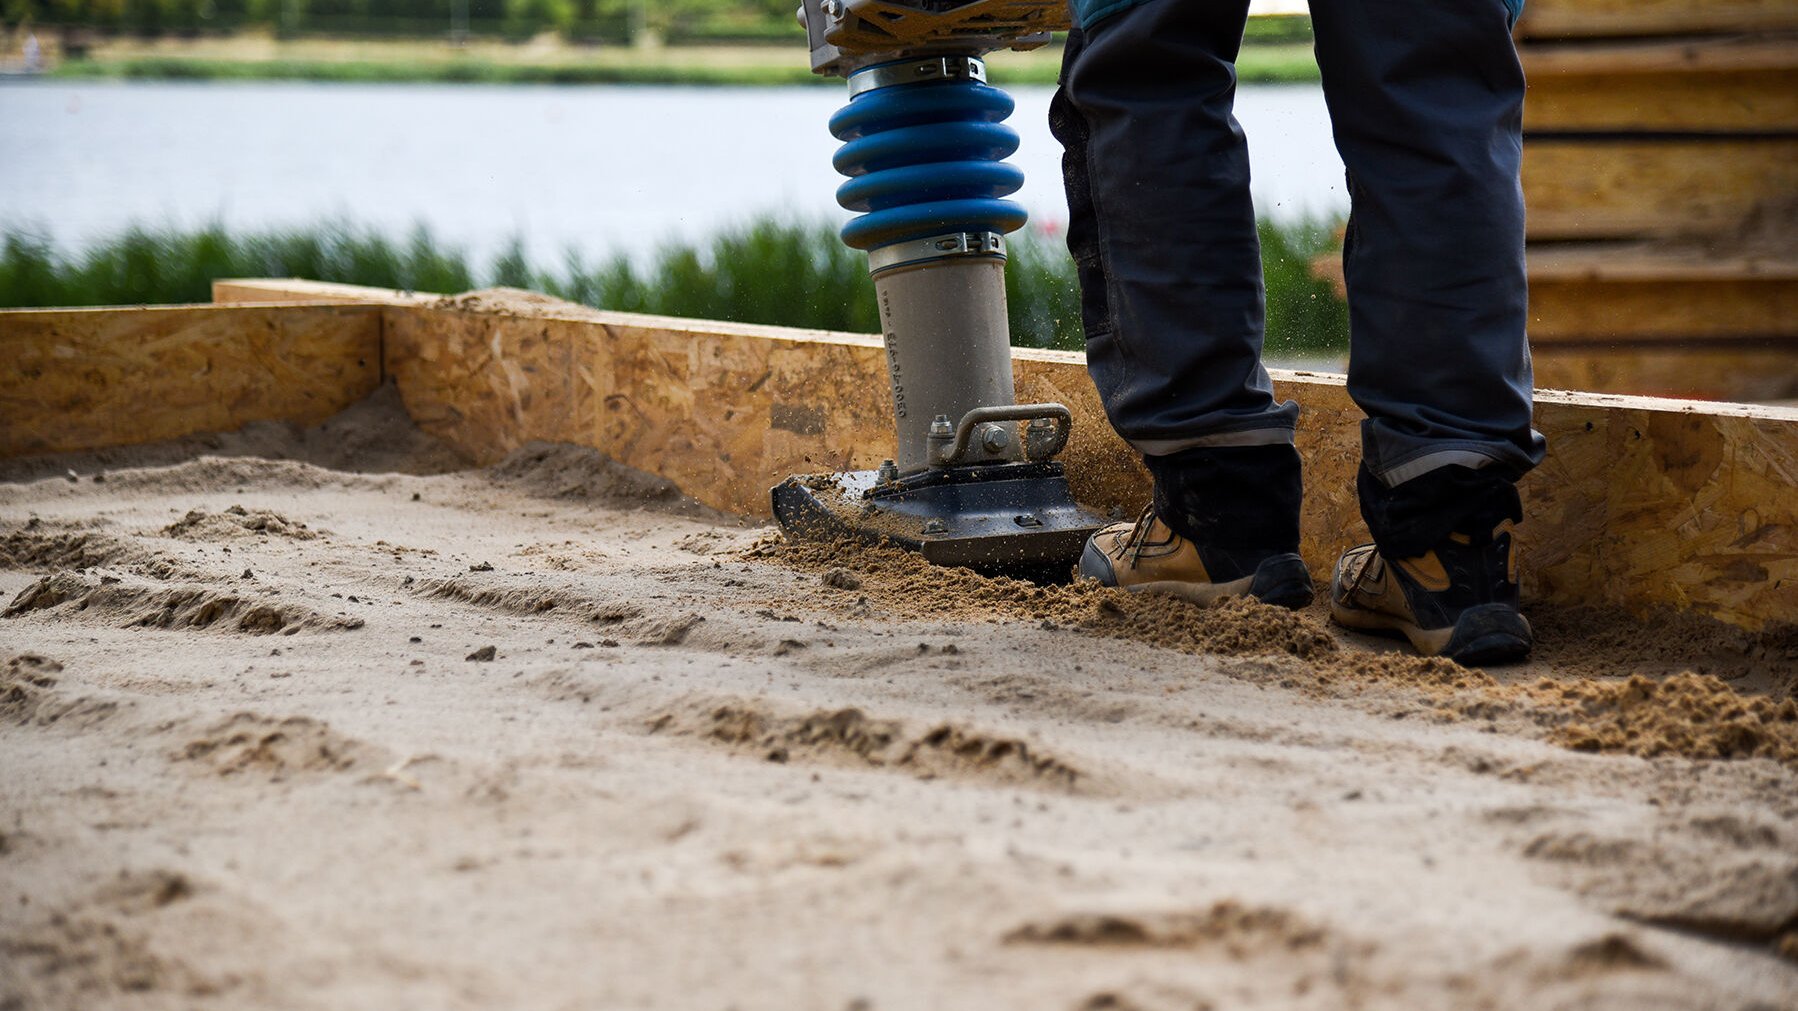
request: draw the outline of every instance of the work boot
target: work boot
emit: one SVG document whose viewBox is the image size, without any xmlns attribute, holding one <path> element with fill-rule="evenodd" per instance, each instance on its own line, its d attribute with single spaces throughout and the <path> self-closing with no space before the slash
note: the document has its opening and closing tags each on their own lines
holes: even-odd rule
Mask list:
<svg viewBox="0 0 1798 1011">
<path fill-rule="evenodd" d="M 1228 550 L 1204 547 L 1172 530 L 1149 505 L 1134 523 L 1117 523 L 1101 529 L 1088 539 L 1079 562 L 1078 575 L 1135 592 L 1165 592 L 1207 605 L 1224 597 L 1247 594 L 1269 604 L 1297 609 L 1308 605 L 1314 597 L 1309 571 L 1298 554 L 1251 550 Z"/>
<path fill-rule="evenodd" d="M 1530 625 L 1520 612 L 1510 524 L 1502 523 L 1487 534 L 1452 533 L 1435 548 L 1419 556 L 1387 560 L 1372 543 L 1349 549 L 1336 564 L 1331 583 L 1331 613 L 1335 621 L 1349 628 L 1386 634 L 1403 634 L 1422 656 L 1443 656 L 1465 666 L 1481 666 L 1522 660 L 1534 643 Z"/>
</svg>

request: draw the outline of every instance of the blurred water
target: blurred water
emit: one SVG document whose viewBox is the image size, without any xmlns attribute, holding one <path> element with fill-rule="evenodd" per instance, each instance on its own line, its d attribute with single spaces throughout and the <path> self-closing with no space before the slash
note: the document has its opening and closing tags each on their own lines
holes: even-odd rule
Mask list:
<svg viewBox="0 0 1798 1011">
<path fill-rule="evenodd" d="M 826 120 L 843 99 L 839 88 L 530 87 L 526 86 L 36 81 L 0 83 L 0 228 L 40 224 L 69 249 L 134 222 L 194 226 L 216 220 L 237 228 L 310 224 L 331 218 L 367 224 L 398 236 L 422 221 L 442 240 L 488 260 L 511 236 L 521 236 L 533 261 L 550 264 L 572 249 L 592 257 L 619 250 L 644 252 L 674 238 L 695 239 L 768 211 L 840 220 Z M 1345 213 L 1347 201 L 1321 95 L 1313 86 L 1244 86 L 1237 112 L 1250 136 L 1258 210 L 1277 217 Z M 1053 228 L 1066 220 L 1057 146 L 1045 126 L 1051 87 L 1011 88 L 1020 108 L 1011 121 L 1024 136 L 1017 162 L 1030 180 L 1020 196 L 1038 224 Z"/>
</svg>

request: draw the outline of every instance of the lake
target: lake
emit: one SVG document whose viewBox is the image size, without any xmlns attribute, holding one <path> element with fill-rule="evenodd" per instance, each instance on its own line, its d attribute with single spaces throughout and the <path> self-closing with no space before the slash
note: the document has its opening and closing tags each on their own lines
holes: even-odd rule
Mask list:
<svg viewBox="0 0 1798 1011">
<path fill-rule="evenodd" d="M 312 224 L 335 217 L 398 235 L 423 222 L 444 244 L 462 246 L 484 261 L 517 235 L 534 261 L 549 265 L 573 249 L 591 258 L 615 251 L 642 253 L 673 239 L 698 239 L 738 221 L 771 212 L 840 220 L 827 117 L 845 101 L 842 88 L 571 87 L 282 83 L 32 81 L 0 83 L 0 228 L 41 227 L 69 249 L 135 222 L 192 226 L 217 220 L 235 228 Z M 1347 200 L 1320 90 L 1308 85 L 1258 85 L 1241 88 L 1237 113 L 1250 137 L 1258 211 L 1278 218 L 1346 212 Z M 1015 161 L 1029 179 L 1020 196 L 1038 224 L 1054 227 L 1067 218 L 1059 173 L 1060 149 L 1045 126 L 1051 87 L 1019 87 L 1013 124 L 1024 137 Z"/>
</svg>

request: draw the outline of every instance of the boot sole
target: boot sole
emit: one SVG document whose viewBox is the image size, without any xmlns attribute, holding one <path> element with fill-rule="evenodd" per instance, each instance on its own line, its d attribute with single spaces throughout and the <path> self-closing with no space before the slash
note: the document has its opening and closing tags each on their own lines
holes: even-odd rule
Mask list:
<svg viewBox="0 0 1798 1011">
<path fill-rule="evenodd" d="M 1361 631 L 1403 635 L 1420 655 L 1444 657 L 1464 666 L 1485 666 L 1518 661 L 1526 657 L 1533 646 L 1533 632 L 1527 620 L 1514 609 L 1503 604 L 1478 605 L 1464 611 L 1454 626 L 1435 629 L 1425 629 L 1410 621 L 1394 615 L 1348 607 L 1332 599 L 1331 616 L 1338 624 Z"/>
<path fill-rule="evenodd" d="M 1295 609 L 1307 606 L 1313 601 L 1314 589 L 1308 570 L 1298 554 L 1282 554 L 1265 559 L 1251 576 L 1220 583 L 1198 583 L 1183 581 L 1153 581 L 1123 587 L 1130 592 L 1161 593 L 1178 596 L 1198 604 L 1208 606 L 1226 597 L 1249 595 L 1271 605 Z M 1079 575 L 1114 587 L 1118 585 L 1110 560 L 1090 540 L 1082 553 L 1078 568 Z"/>
</svg>

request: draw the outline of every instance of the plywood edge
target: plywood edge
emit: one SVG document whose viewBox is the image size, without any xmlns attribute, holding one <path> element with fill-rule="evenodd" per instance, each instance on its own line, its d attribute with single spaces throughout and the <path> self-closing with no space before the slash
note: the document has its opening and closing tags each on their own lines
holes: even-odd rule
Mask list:
<svg viewBox="0 0 1798 1011">
<path fill-rule="evenodd" d="M 57 316 L 71 319 L 117 317 L 127 313 L 143 319 L 172 314 L 224 315 L 235 312 L 309 309 L 345 309 L 355 314 L 378 318 L 379 306 L 371 303 L 348 302 L 340 299 L 274 299 L 194 303 L 153 303 L 126 305 L 88 306 L 52 306 L 0 308 L 0 319 L 28 320 L 41 317 Z"/>
<path fill-rule="evenodd" d="M 611 326 L 647 327 L 674 333 L 734 335 L 787 341 L 880 344 L 879 335 L 678 317 L 597 309 L 540 295 L 508 301 L 488 301 L 480 291 L 456 295 L 409 291 L 297 279 L 226 279 L 213 282 L 214 303 L 239 303 L 256 299 L 265 304 L 304 300 L 337 304 L 361 304 L 439 308 L 488 317 L 595 323 Z"/>
<path fill-rule="evenodd" d="M 1551 389 L 1537 389 L 1534 394 L 1537 406 L 1552 405 L 1586 411 L 1630 411 L 1681 416 L 1703 415 L 1707 417 L 1756 419 L 1798 425 L 1798 410 L 1786 406 L 1719 402 L 1648 396 Z"/>
<path fill-rule="evenodd" d="M 381 319 L 381 305 L 330 300 L 272 300 L 219 303 L 183 303 L 106 306 L 0 308 L 0 344 L 46 327 L 61 326 L 69 339 L 91 339 L 101 328 L 125 326 L 152 327 L 178 320 L 189 320 L 199 324 L 236 319 L 295 324 L 333 319 L 349 319 L 378 323 Z"/>
<path fill-rule="evenodd" d="M 236 278 L 214 280 L 212 284 L 213 303 L 266 303 L 323 302 L 342 304 L 401 305 L 428 304 L 444 296 L 435 293 L 406 291 L 366 286 L 292 278 Z"/>
</svg>

